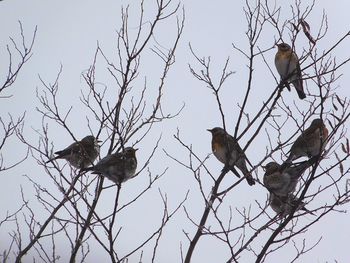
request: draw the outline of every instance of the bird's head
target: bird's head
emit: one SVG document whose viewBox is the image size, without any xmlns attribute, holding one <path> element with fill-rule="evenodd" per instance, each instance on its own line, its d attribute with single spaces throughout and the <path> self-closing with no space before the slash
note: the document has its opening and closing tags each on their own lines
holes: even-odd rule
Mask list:
<svg viewBox="0 0 350 263">
<path fill-rule="evenodd" d="M 91 135 L 89 135 L 85 137 L 80 141 L 84 144 L 93 145 L 98 145 L 98 143 L 102 142 L 93 136 Z"/>
<path fill-rule="evenodd" d="M 124 149 L 124 153 L 126 157 L 135 157 L 135 154 L 138 149 L 136 147 L 136 149 L 132 147 L 127 147 Z"/>
<path fill-rule="evenodd" d="M 281 165 L 275 162 L 270 162 L 265 166 L 263 166 L 264 171 L 265 169 L 265 174 L 268 175 L 272 174 L 280 170 Z"/>
<path fill-rule="evenodd" d="M 219 127 L 216 127 L 212 129 L 207 129 L 207 131 L 212 132 L 210 133 L 214 136 L 220 134 L 224 134 L 226 133 L 225 130 Z"/>
<path fill-rule="evenodd" d="M 284 43 L 279 43 L 281 44 L 276 44 L 276 45 L 278 48 L 278 50 L 283 52 L 290 51 L 291 49 L 291 48 L 288 44 Z"/>
<path fill-rule="evenodd" d="M 316 118 L 318 119 L 314 119 L 311 124 L 310 126 L 315 127 L 323 127 L 324 125 L 323 121 L 321 120 L 323 119 Z"/>
<path fill-rule="evenodd" d="M 85 137 L 81 140 L 82 143 L 91 144 L 93 145 L 94 144 L 96 139 L 95 138 L 94 136 L 90 135 Z"/>
</svg>

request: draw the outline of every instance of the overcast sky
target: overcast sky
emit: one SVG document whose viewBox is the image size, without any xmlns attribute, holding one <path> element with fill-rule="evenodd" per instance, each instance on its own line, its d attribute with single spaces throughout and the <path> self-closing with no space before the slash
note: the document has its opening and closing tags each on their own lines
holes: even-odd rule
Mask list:
<svg viewBox="0 0 350 263">
<path fill-rule="evenodd" d="M 41 115 L 34 109 L 39 105 L 34 91 L 43 89 L 38 75 L 50 84 L 54 81 L 61 65 L 63 70 L 60 80 L 60 99 L 63 109 L 73 105 L 75 110 L 68 121 L 77 137 L 81 138 L 88 134 L 86 124 L 80 124 L 80 116 L 87 114 L 79 101 L 80 90 L 87 90 L 81 74 L 89 68 L 98 42 L 108 56 L 115 56 L 116 32 L 121 23 L 120 8 L 130 3 L 131 16 L 136 15 L 137 5 L 132 1 L 92 0 L 58 1 L 30 0 L 5 0 L 0 2 L 0 82 L 7 67 L 6 47 L 10 36 L 19 41 L 18 19 L 22 22 L 28 41 L 35 26 L 39 26 L 33 52 L 33 56 L 20 73 L 16 82 L 7 92 L 13 98 L 0 101 L 1 117 L 8 112 L 17 117 L 26 111 L 25 134 L 34 144 L 39 139 L 35 130 L 41 128 Z M 210 135 L 206 129 L 221 125 L 219 113 L 210 90 L 191 76 L 188 67 L 188 62 L 199 68 L 190 53 L 189 42 L 199 56 L 211 56 L 213 73 L 219 73 L 227 57 L 231 59 L 229 68 L 236 73 L 229 81 L 224 93 L 223 106 L 227 113 L 229 131 L 233 131 L 237 117 L 229 114 L 238 112 L 237 103 L 241 103 L 244 97 L 248 61 L 231 47 L 233 43 L 247 50 L 247 41 L 245 34 L 247 27 L 243 11 L 243 1 L 213 1 L 193 0 L 183 2 L 186 15 L 184 32 L 176 54 L 176 62 L 169 72 L 164 93 L 163 111 L 174 113 L 185 103 L 185 107 L 179 117 L 160 124 L 150 136 L 139 147 L 138 156 L 141 164 L 150 152 L 155 139 L 162 133 L 161 147 L 182 160 L 186 160 L 185 150 L 172 138 L 178 127 L 185 142 L 193 145 L 194 150 L 204 158 L 210 151 Z M 196 182 L 190 173 L 168 158 L 159 150 L 151 169 L 154 174 L 160 173 L 168 166 L 168 171 L 155 187 L 138 203 L 122 214 L 119 219 L 123 229 L 121 240 L 126 243 L 118 244 L 119 251 L 127 251 L 155 229 L 161 218 L 161 201 L 157 188 L 167 193 L 171 210 L 182 200 L 190 188 L 190 194 L 186 206 L 197 223 L 204 207 Z M 323 237 L 319 245 L 297 262 L 346 262 L 349 258 L 350 218 L 348 214 L 332 213 L 310 229 L 306 236 L 310 244 Z M 12 211 L 20 205 L 20 185 L 24 187 L 26 196 L 35 205 L 34 192 L 22 174 L 27 175 L 48 188 L 54 187 L 41 168 L 30 158 L 19 166 L 1 174 L 3 182 L 0 186 L 0 221 L 5 215 L 7 210 Z M 349 29 L 349 1 L 323 1 L 317 1 L 309 22 L 311 28 L 318 25 L 323 9 L 328 14 L 329 33 L 320 44 L 320 49 L 329 47 Z M 192 237 L 194 229 L 181 210 L 166 229 L 159 251 L 158 262 L 180 262 L 180 241 L 186 251 L 188 244 L 183 229 Z M 275 87 L 274 79 L 262 61 L 255 69 L 256 76 L 254 93 L 248 109 L 253 113 L 261 100 L 267 97 Z M 251 189 L 244 183 L 226 199 L 230 204 L 241 209 L 258 200 L 266 200 L 267 192 L 260 184 Z M 214 243 L 204 237 L 200 241 L 193 257 L 193 262 L 223 262 L 229 255 L 225 247 Z M 146 173 L 126 183 L 121 198 L 125 201 L 145 185 L 148 179 Z M 176 31 L 173 20 L 160 25 L 157 41 L 165 47 Z M 23 146 L 12 140 L 3 153 L 7 163 L 12 163 L 23 155 Z M 157 60 L 149 59 L 144 62 L 140 83 L 146 78 L 150 86 L 158 83 L 158 79 L 153 79 L 153 69 L 157 68 Z M 56 148 L 61 150 L 72 142 L 68 133 L 52 128 L 50 134 Z M 349 95 L 349 65 L 340 70 L 346 74 L 337 82 L 339 95 Z M 247 155 L 253 162 L 259 159 L 258 155 L 264 153 L 265 142 L 261 142 L 248 149 Z M 11 225 L 0 228 L 0 252 L 7 248 L 8 233 Z M 280 250 L 266 262 L 284 262 L 290 258 L 288 250 Z M 341 58 L 349 57 L 349 42 L 345 42 L 332 54 Z M 265 32 L 261 48 L 271 47 L 274 43 L 275 33 L 271 28 L 270 39 Z M 93 262 L 100 257 L 107 257 L 100 248 L 91 251 L 89 262 Z M 276 1 L 282 5 L 282 17 L 289 16 L 289 6 L 293 1 Z M 222 166 L 212 156 L 209 165 L 213 172 L 219 172 Z M 273 61 L 276 50 L 271 50 L 265 56 L 274 71 Z M 145 10 L 154 8 L 153 0 L 146 0 Z M 64 256 L 65 243 L 57 246 Z M 102 158 L 108 149 L 107 145 L 101 149 Z M 294 91 L 286 95 L 297 97 Z M 136 28 L 137 23 L 132 21 L 131 26 Z M 263 172 L 261 168 L 258 173 L 262 178 Z M 145 258 L 149 258 L 149 252 L 145 252 Z M 208 193 L 211 185 L 206 185 Z M 137 262 L 135 257 L 130 262 Z"/>
</svg>

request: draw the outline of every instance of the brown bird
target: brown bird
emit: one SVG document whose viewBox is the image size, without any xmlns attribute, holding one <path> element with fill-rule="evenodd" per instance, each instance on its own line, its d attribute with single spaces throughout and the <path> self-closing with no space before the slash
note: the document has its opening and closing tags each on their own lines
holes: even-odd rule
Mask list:
<svg viewBox="0 0 350 263">
<path fill-rule="evenodd" d="M 282 217 L 288 216 L 291 212 L 293 208 L 297 207 L 296 211 L 302 210 L 309 213 L 310 214 L 314 215 L 311 211 L 306 208 L 305 207 L 305 203 L 303 202 L 298 203 L 298 198 L 292 194 L 290 194 L 287 196 L 282 197 L 275 195 L 272 193 L 270 193 L 269 200 L 269 204 L 272 209 L 278 214 Z"/>
<path fill-rule="evenodd" d="M 301 157 L 306 156 L 310 158 L 317 156 L 324 151 L 327 141 L 328 134 L 328 130 L 325 125 L 321 119 L 314 119 L 309 127 L 304 131 L 302 133 L 296 140 L 293 144 L 290 151 L 289 155 L 285 163 L 287 164 Z"/>
<path fill-rule="evenodd" d="M 225 165 L 224 169 L 228 169 L 232 171 L 237 177 L 241 177 L 235 168 L 235 165 L 244 175 L 249 185 L 254 185 L 255 182 L 252 176 L 249 172 L 246 166 L 246 161 L 247 157 L 239 145 L 236 139 L 227 133 L 224 129 L 218 127 L 211 129 L 207 129 L 212 135 L 212 151 L 216 158 Z"/>
<path fill-rule="evenodd" d="M 266 188 L 271 192 L 277 196 L 281 197 L 285 197 L 294 192 L 297 184 L 300 178 L 307 168 L 311 166 L 315 162 L 312 158 L 311 160 L 305 161 L 298 164 L 293 165 L 289 165 L 289 166 L 285 168 L 281 165 L 275 162 L 271 162 L 267 164 L 264 168 L 265 168 L 265 173 L 263 178 L 263 182 Z"/>
<path fill-rule="evenodd" d="M 131 147 L 126 147 L 123 152 L 108 155 L 101 160 L 94 166 L 83 169 L 85 171 L 93 171 L 94 174 L 100 174 L 106 177 L 115 183 L 120 184 L 126 181 L 134 176 L 136 171 L 137 166 L 136 151 L 138 150 Z"/>
<path fill-rule="evenodd" d="M 81 169 L 93 164 L 98 155 L 100 150 L 99 141 L 93 136 L 90 135 L 85 137 L 80 141 L 75 142 L 63 150 L 55 152 L 57 156 L 47 161 L 46 163 L 50 162 L 57 159 L 64 159 L 68 161 L 72 166 Z"/>
<path fill-rule="evenodd" d="M 278 50 L 275 56 L 275 65 L 278 72 L 280 76 L 283 81 L 292 83 L 296 90 L 300 99 L 304 99 L 306 96 L 304 92 L 303 85 L 302 76 L 298 56 L 294 53 L 292 49 L 288 44 L 284 43 L 279 43 L 281 44 L 277 44 Z M 287 82 L 286 86 L 290 90 L 289 84 Z"/>
</svg>

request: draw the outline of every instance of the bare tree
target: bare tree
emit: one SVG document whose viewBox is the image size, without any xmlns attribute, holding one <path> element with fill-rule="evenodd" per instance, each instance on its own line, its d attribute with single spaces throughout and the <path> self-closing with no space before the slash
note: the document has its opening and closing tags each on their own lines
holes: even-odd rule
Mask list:
<svg viewBox="0 0 350 263">
<path fill-rule="evenodd" d="M 12 98 L 11 89 L 23 67 L 31 57 L 37 30 L 37 28 L 35 28 L 29 43 L 26 43 L 25 38 L 25 33 L 21 22 L 19 20 L 20 37 L 21 35 L 20 41 L 16 41 L 14 37 L 10 37 L 10 43 L 6 47 L 8 58 L 8 69 L 2 82 L 0 85 L 0 101 L 9 100 Z M 22 153 L 22 157 L 13 163 L 8 163 L 3 154 L 5 150 L 10 144 L 10 140 L 13 139 L 17 128 L 24 123 L 25 113 L 18 117 L 13 116 L 10 112 L 7 113 L 3 112 L 0 117 L 0 121 L 2 128 L 0 134 L 0 173 L 7 171 L 22 163 L 28 156 L 28 152 Z M 17 215 L 25 208 L 25 203 L 21 206 L 13 211 L 7 211 L 5 217 L 0 220 L 0 227 L 16 220 Z M 14 241 L 8 245 L 8 250 L 5 250 L 1 256 L 3 262 L 7 262 L 14 245 Z"/>
<path fill-rule="evenodd" d="M 156 162 L 155 157 L 161 147 L 161 134 L 158 130 L 159 123 L 176 118 L 182 112 L 167 113 L 163 98 L 167 90 L 167 78 L 176 58 L 175 53 L 184 29 L 185 14 L 179 2 L 156 0 L 153 11 L 143 0 L 139 5 L 136 29 L 131 25 L 136 12 L 128 7 L 121 9 L 121 26 L 117 32 L 115 56 L 111 55 L 98 43 L 90 66 L 82 74 L 84 85 L 79 98 L 79 119 L 74 118 L 77 105 L 65 105 L 60 82 L 64 69 L 63 64 L 52 82 L 39 75 L 40 86 L 36 92 L 38 103 L 37 111 L 42 121 L 41 127 L 34 130 L 38 141 L 33 141 L 33 134 L 26 134 L 24 115 L 16 120 L 10 115 L 9 122 L 0 117 L 4 133 L 0 151 L 13 133 L 29 150 L 29 158 L 39 166 L 44 176 L 49 179 L 49 186 L 27 174 L 25 178 L 32 186 L 33 194 L 28 194 L 29 189 L 21 189 L 22 205 L 7 214 L 0 222 L 0 227 L 11 225 L 10 242 L 1 256 L 2 262 L 88 262 L 97 248 L 107 256 L 110 262 L 157 262 L 168 223 L 182 211 L 192 229 L 184 228 L 179 253 L 183 263 L 195 262 L 194 254 L 202 254 L 198 244 L 204 237 L 211 242 L 212 250 L 226 250 L 228 256 L 224 262 L 267 262 L 279 251 L 289 251 L 288 262 L 295 262 L 317 245 L 321 239 L 313 243 L 308 241 L 308 231 L 316 224 L 322 224 L 322 219 L 332 213 L 341 213 L 345 204 L 349 202 L 349 164 L 350 146 L 346 134 L 350 115 L 349 98 L 338 96 L 336 82 L 340 76 L 340 70 L 350 59 L 333 57 L 331 53 L 348 40 L 349 32 L 329 45 L 324 51 L 317 46 L 328 33 L 328 22 L 325 14 L 318 20 L 318 25 L 307 23 L 315 3 L 305 7 L 297 0 L 290 7 L 289 18 L 282 17 L 281 7 L 268 1 L 247 1 L 243 13 L 247 22 L 247 48 L 232 44 L 232 50 L 243 58 L 237 66 L 247 66 L 246 82 L 240 103 L 235 107 L 225 92 L 235 74 L 230 68 L 232 63 L 228 57 L 218 76 L 212 71 L 218 68 L 210 57 L 201 57 L 192 44 L 188 47 L 196 63 L 189 64 L 189 73 L 204 86 L 203 97 L 206 91 L 213 96 L 220 125 L 240 146 L 249 170 L 256 184 L 248 187 L 243 176 L 238 180 L 230 171 L 240 175 L 234 168 L 236 163 L 224 163 L 220 172 L 210 164 L 213 158 L 211 153 L 197 151 L 195 146 L 183 139 L 184 130 L 179 129 L 174 136 L 175 140 L 188 154 L 185 158 L 164 149 L 170 163 L 176 163 L 184 167 L 198 187 L 190 191 L 201 199 L 202 213 L 198 216 L 187 202 L 188 194 L 184 194 L 175 206 L 170 207 L 168 194 L 159 188 L 155 189 L 162 177 L 169 172 L 166 163 L 161 172 L 154 172 L 149 164 Z M 103 176 L 75 168 L 67 162 L 51 159 L 59 144 L 51 138 L 58 133 L 68 135 L 73 143 L 81 140 L 75 127 L 77 120 L 82 130 L 102 141 L 99 159 L 114 153 L 121 154 L 125 148 L 142 146 L 148 140 L 154 141 L 152 149 L 140 148 L 141 156 L 135 176 L 149 177 L 146 183 L 126 196 L 127 183 L 113 183 Z M 263 181 L 263 167 L 272 160 L 285 166 L 292 165 L 286 161 L 292 145 L 315 118 L 323 120 L 329 132 L 321 143 L 319 154 L 313 158 L 294 191 L 288 193 L 288 201 L 276 200 L 289 207 L 279 214 L 271 210 L 274 192 L 266 188 Z M 288 43 L 299 58 L 306 97 L 301 103 L 294 92 L 287 92 L 291 85 L 289 81 L 294 72 L 283 78 L 277 75 L 267 54 L 275 51 L 275 44 Z M 162 205 L 157 222 L 148 222 L 143 234 L 125 249 L 119 245 L 126 242 L 131 234 L 127 232 L 128 225 L 122 218 L 137 203 L 147 198 L 149 192 L 157 196 Z M 21 46 L 11 38 L 13 49 L 7 47 L 10 59 L 8 74 L 0 91 L 1 95 L 14 83 L 21 68 L 31 56 L 36 30 L 28 45 L 25 39 L 21 23 Z M 243 207 L 232 197 L 243 188 L 252 191 L 262 191 L 262 197 Z M 147 75 L 146 56 L 158 61 L 157 75 Z M 164 24 L 173 32 L 172 39 L 162 42 L 157 29 Z M 257 102 L 253 90 L 261 89 L 261 82 L 265 82 L 266 96 Z M 267 83 L 257 72 L 260 68 L 265 70 L 275 82 Z M 0 172 L 21 163 L 6 165 L 1 154 Z M 14 66 L 13 52 L 18 52 L 20 60 L 18 66 Z M 294 166 L 305 162 L 294 159 Z M 0 99 L 11 99 L 7 94 Z M 141 212 L 138 220 L 143 221 Z"/>
<path fill-rule="evenodd" d="M 24 34 L 24 30 L 21 22 L 19 22 L 20 33 L 21 37 L 21 42 L 15 41 L 13 37 L 10 37 L 10 44 L 7 45 L 6 48 L 8 56 L 8 69 L 0 86 L 0 100 L 10 99 L 12 95 L 6 92 L 10 92 L 10 88 L 15 82 L 22 68 L 27 61 L 31 58 L 32 54 L 32 49 L 33 47 L 37 29 L 35 28 L 34 32 L 29 44 L 26 43 Z M 7 121 L 4 113 L 0 118 L 0 122 L 2 127 L 2 131 L 0 145 L 0 152 L 4 149 L 5 145 L 9 139 L 15 132 L 16 128 L 23 122 L 25 115 L 24 113 L 22 116 L 16 117 L 12 116 L 12 114 L 8 113 L 8 121 Z M 6 170 L 10 169 L 22 162 L 26 157 L 25 153 L 23 158 L 12 164 L 6 164 L 4 158 L 3 154 L 0 154 L 0 172 Z"/>
<path fill-rule="evenodd" d="M 264 187 L 262 180 L 263 172 L 260 168 L 271 159 L 281 163 L 285 158 L 292 143 L 309 125 L 314 118 L 323 119 L 329 129 L 328 142 L 325 152 L 319 154 L 315 163 L 304 175 L 295 194 L 296 203 L 287 215 L 281 215 L 269 211 L 268 191 L 265 200 L 257 200 L 248 207 L 241 209 L 234 205 L 230 205 L 230 195 L 239 187 L 249 187 L 241 179 L 235 182 L 228 169 L 224 168 L 219 175 L 208 167 L 209 154 L 204 155 L 195 151 L 195 146 L 185 143 L 179 131 L 174 138 L 187 150 L 190 157 L 186 162 L 175 155 L 167 154 L 173 159 L 191 172 L 198 185 L 199 193 L 203 199 L 203 213 L 199 220 L 195 220 L 188 207 L 184 206 L 184 211 L 196 230 L 192 235 L 184 230 L 189 242 L 187 247 L 182 251 L 184 263 L 190 263 L 198 246 L 198 242 L 202 237 L 211 238 L 211 245 L 226 248 L 230 256 L 225 262 L 245 262 L 255 258 L 255 262 L 268 261 L 269 256 L 277 251 L 288 250 L 291 257 L 288 262 L 294 262 L 316 246 L 319 241 L 314 244 L 307 243 L 307 230 L 328 214 L 341 211 L 341 207 L 349 201 L 348 177 L 350 167 L 345 163 L 349 158 L 349 142 L 346 136 L 346 126 L 349 122 L 349 100 L 337 95 L 336 81 L 340 75 L 338 71 L 345 64 L 349 62 L 349 57 L 339 61 L 330 55 L 332 51 L 338 48 L 339 44 L 347 40 L 349 32 L 333 43 L 325 50 L 320 51 L 316 46 L 327 33 L 328 27 L 327 18 L 325 14 L 320 18 L 318 30 L 310 30 L 307 20 L 312 11 L 314 3 L 302 10 L 301 1 L 296 0 L 290 10 L 290 18 L 285 20 L 281 18 L 281 8 L 266 1 L 247 2 L 244 11 L 247 22 L 246 36 L 249 44 L 246 49 L 233 44 L 233 49 L 245 58 L 248 68 L 246 91 L 242 102 L 234 112 L 224 112 L 224 101 L 229 101 L 221 95 L 228 79 L 234 76 L 234 72 L 229 70 L 230 60 L 226 60 L 219 76 L 212 75 L 213 64 L 210 57 L 199 57 L 192 46 L 189 46 L 198 65 L 189 65 L 191 74 L 211 91 L 217 103 L 217 114 L 223 128 L 237 139 L 246 154 L 251 146 L 256 148 L 262 141 L 266 142 L 264 154 L 248 159 L 251 165 L 250 172 L 255 174 L 257 183 Z M 274 49 L 275 43 L 287 43 L 300 54 L 302 78 L 307 85 L 307 107 L 302 108 L 299 101 L 294 101 L 288 98 L 294 95 L 286 92 L 284 87 L 289 85 L 285 80 L 275 75 L 270 62 L 264 54 Z M 258 59 L 263 61 L 276 82 L 274 90 L 261 102 L 259 111 L 252 111 L 248 105 L 257 103 L 252 101 L 252 90 L 262 88 L 256 78 L 256 70 L 260 65 Z M 266 28 L 271 26 L 275 29 L 275 39 L 267 43 Z M 301 203 L 312 211 L 297 211 Z M 237 116 L 234 130 L 229 131 L 230 124 L 235 121 L 231 116 Z M 306 40 L 299 39 L 306 38 L 308 45 L 301 49 L 298 43 Z M 301 220 L 309 213 L 313 214 L 309 221 Z M 229 186 L 223 182 L 225 178 L 231 182 Z M 319 204 L 314 200 L 328 200 Z M 290 251 L 290 246 L 294 247 L 294 256 Z M 305 235 L 301 242 L 297 237 Z"/>
<path fill-rule="evenodd" d="M 37 96 L 39 103 L 37 110 L 42 117 L 42 128 L 36 131 L 40 139 L 34 143 L 23 131 L 26 123 L 20 122 L 13 128 L 21 142 L 29 148 L 33 159 L 42 167 L 42 171 L 51 179 L 52 185 L 56 186 L 56 191 L 49 190 L 39 182 L 34 181 L 30 176 L 26 176 L 35 191 L 37 203 L 41 205 L 41 213 L 48 215 L 43 221 L 27 199 L 24 188 L 22 192 L 23 207 L 20 214 L 9 215 L 3 222 L 13 221 L 16 228 L 11 234 L 12 242 L 2 261 L 25 262 L 32 257 L 33 261 L 56 262 L 61 256 L 57 248 L 57 242 L 64 240 L 70 249 L 69 262 L 85 262 L 88 258 L 91 246 L 99 246 L 109 257 L 111 262 L 128 262 L 130 258 L 138 258 L 143 261 L 143 249 L 151 247 L 152 253 L 146 260 L 154 262 L 157 256 L 158 248 L 165 227 L 187 198 L 186 194 L 175 208 L 169 208 L 167 195 L 159 189 L 159 198 L 163 204 L 163 209 L 159 215 L 160 220 L 151 226 L 155 229 L 134 247 L 129 248 L 127 252 L 119 251 L 116 244 L 122 239 L 123 225 L 116 219 L 126 210 L 145 196 L 166 172 L 167 168 L 157 175 L 149 167 L 158 148 L 161 137 L 154 143 L 153 150 L 140 150 L 143 157 L 148 155 L 143 163 L 139 163 L 135 176 L 149 176 L 149 181 L 141 189 L 127 200 L 120 198 L 124 184 L 112 184 L 102 176 L 96 176 L 57 161 L 48 162 L 56 145 L 50 140 L 50 135 L 58 130 L 71 136 L 72 140 L 78 142 L 80 138 L 75 133 L 69 120 L 72 112 L 73 105 L 66 110 L 61 104 L 59 79 L 63 71 L 62 65 L 53 83 L 48 83 L 40 75 L 41 89 L 37 88 Z M 89 133 L 102 140 L 102 156 L 120 152 L 127 146 L 137 147 L 146 139 L 158 123 L 176 117 L 182 109 L 173 114 L 166 113 L 162 105 L 162 98 L 167 86 L 166 78 L 175 60 L 175 54 L 184 26 L 184 13 L 179 3 L 160 0 L 154 2 L 155 12 L 146 11 L 144 0 L 139 4 L 137 29 L 129 25 L 130 15 L 129 7 L 121 10 L 121 27 L 117 32 L 116 57 L 109 58 L 98 43 L 90 68 L 82 74 L 87 87 L 81 91 L 80 101 L 87 111 L 84 127 Z M 147 66 L 142 59 L 150 49 L 159 66 L 159 77 L 144 77 Z M 173 38 L 161 46 L 157 32 L 159 25 L 173 21 Z M 4 88 L 15 78 L 10 64 L 9 76 Z M 112 195 L 113 200 L 106 204 L 103 199 Z M 28 54 L 22 55 L 23 63 L 27 60 Z"/>
</svg>

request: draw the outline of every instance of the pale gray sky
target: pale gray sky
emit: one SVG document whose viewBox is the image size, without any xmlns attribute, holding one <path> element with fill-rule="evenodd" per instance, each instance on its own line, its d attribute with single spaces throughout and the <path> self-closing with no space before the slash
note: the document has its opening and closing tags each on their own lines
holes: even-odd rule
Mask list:
<svg viewBox="0 0 350 263">
<path fill-rule="evenodd" d="M 38 30 L 31 60 L 25 65 L 16 82 L 6 93 L 14 96 L 8 100 L 1 100 L 0 107 L 1 117 L 8 112 L 16 117 L 25 111 L 26 115 L 24 133 L 31 142 L 36 143 L 39 137 L 34 130 L 41 128 L 41 117 L 35 109 L 38 104 L 35 94 L 35 88 L 42 89 L 38 74 L 49 83 L 53 83 L 61 64 L 64 68 L 60 80 L 60 98 L 63 109 L 73 105 L 74 111 L 68 121 L 77 137 L 82 138 L 89 132 L 81 116 L 86 116 L 86 111 L 79 101 L 80 90 L 87 90 L 81 74 L 91 65 L 97 41 L 110 58 L 116 54 L 116 31 L 120 25 L 120 8 L 130 3 L 130 11 L 137 10 L 136 1 L 83 1 L 5 0 L 0 2 L 0 69 L 2 73 L 8 67 L 5 46 L 10 43 L 9 36 L 19 40 L 18 19 L 22 22 L 27 40 L 37 24 Z M 242 103 L 247 79 L 247 60 L 232 48 L 232 42 L 246 50 L 247 44 L 245 33 L 247 27 L 243 13 L 243 5 L 237 1 L 213 1 L 193 0 L 183 2 L 186 16 L 184 33 L 176 53 L 176 63 L 170 71 L 164 93 L 163 110 L 175 113 L 184 102 L 186 106 L 178 118 L 160 124 L 154 131 L 139 147 L 138 155 L 140 162 L 144 161 L 156 138 L 162 133 L 161 147 L 182 160 L 186 160 L 185 152 L 172 137 L 178 127 L 181 131 L 182 137 L 203 158 L 210 152 L 210 135 L 205 129 L 221 125 L 217 108 L 210 90 L 191 76 L 188 67 L 188 63 L 198 68 L 189 50 L 189 42 L 199 56 L 211 56 L 213 73 L 219 73 L 227 57 L 231 58 L 229 68 L 236 72 L 228 82 L 223 93 L 223 106 L 227 114 L 228 130 L 233 132 L 238 110 L 237 103 Z M 127 252 L 158 227 L 162 213 L 158 188 L 167 193 L 171 210 L 182 200 L 186 192 L 191 189 L 186 206 L 193 219 L 198 222 L 204 207 L 196 182 L 189 172 L 168 158 L 159 150 L 150 168 L 156 174 L 169 167 L 168 172 L 143 199 L 122 213 L 118 219 L 123 229 L 117 249 Z M 345 262 L 349 259 L 348 250 L 350 231 L 350 218 L 348 214 L 333 213 L 324 218 L 304 235 L 296 239 L 300 243 L 303 237 L 312 244 L 322 236 L 321 243 L 297 262 Z M 19 166 L 1 174 L 3 182 L 0 187 L 0 220 L 4 217 L 7 210 L 12 211 L 20 206 L 20 185 L 24 188 L 26 197 L 37 208 L 33 190 L 22 175 L 26 174 L 47 188 L 53 187 L 51 180 L 45 177 L 45 171 L 30 158 Z M 320 49 L 329 47 L 349 29 L 350 19 L 348 13 L 350 6 L 348 1 L 323 1 L 317 1 L 309 22 L 311 28 L 317 25 L 324 9 L 328 16 L 329 28 L 328 35 L 319 44 Z M 185 251 L 189 244 L 182 230 L 193 236 L 194 228 L 186 218 L 185 213 L 181 210 L 166 228 L 161 243 L 157 262 L 180 262 L 180 241 Z M 227 213 L 229 205 L 240 208 L 247 207 L 251 204 L 255 208 L 255 200 L 266 200 L 267 190 L 259 185 L 250 188 L 243 182 L 227 199 L 222 209 Z M 260 61 L 255 69 L 254 94 L 248 109 L 252 114 L 275 87 L 275 82 L 265 65 Z M 219 242 L 203 237 L 195 251 L 192 262 L 222 262 L 230 256 L 226 247 Z M 122 201 L 128 200 L 148 182 L 146 173 L 126 183 L 121 196 Z M 146 75 L 149 86 L 159 82 L 156 76 L 157 62 L 147 55 L 145 59 L 140 80 L 141 85 Z M 50 123 L 49 133 L 57 151 L 72 142 L 69 134 L 55 128 L 54 124 Z M 23 155 L 23 148 L 14 138 L 3 153 L 6 162 L 12 163 Z M 176 31 L 173 20 L 160 26 L 157 41 L 165 47 Z M 253 163 L 264 153 L 265 141 L 257 141 L 246 153 Z M 349 64 L 340 70 L 345 74 L 339 81 L 339 94 L 349 96 Z M 272 255 L 267 262 L 287 262 L 295 251 L 290 247 Z M 260 47 L 265 48 L 273 46 L 275 33 L 270 27 L 264 32 Z M 8 224 L 0 229 L 0 252 L 7 247 L 8 233 L 13 226 Z M 97 245 L 92 251 L 87 262 L 103 261 L 107 256 Z M 340 58 L 347 58 L 349 42 L 345 42 L 333 54 Z M 212 172 L 219 174 L 222 167 L 213 156 L 209 162 Z M 289 5 L 295 1 L 277 1 L 282 7 L 282 18 L 289 14 Z M 65 262 L 65 252 L 68 248 L 65 241 L 56 245 L 63 257 L 61 262 Z M 265 55 L 274 71 L 273 59 L 276 51 L 272 50 Z M 153 10 L 154 0 L 146 0 L 145 9 Z M 293 102 L 296 93 L 286 93 L 287 101 Z M 108 200 L 113 197 L 106 195 L 102 201 L 106 202 L 106 211 L 109 211 Z M 151 252 L 147 248 L 143 258 L 147 263 Z M 252 255 L 245 255 L 243 262 L 253 261 Z M 106 145 L 101 151 L 102 158 L 108 149 Z M 260 168 L 258 172 L 260 180 L 264 172 Z M 315 200 L 315 204 L 324 203 L 326 200 Z M 209 195 L 210 187 L 208 183 L 206 191 Z M 129 262 L 136 262 L 137 258 L 131 258 Z M 270 216 L 275 213 L 269 208 Z M 46 213 L 38 217 L 46 218 Z M 312 220 L 307 217 L 301 221 Z M 133 11 L 130 16 L 137 16 Z M 301 109 L 305 106 L 300 101 Z"/>
</svg>

